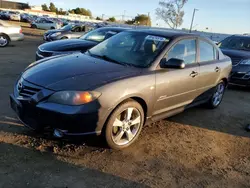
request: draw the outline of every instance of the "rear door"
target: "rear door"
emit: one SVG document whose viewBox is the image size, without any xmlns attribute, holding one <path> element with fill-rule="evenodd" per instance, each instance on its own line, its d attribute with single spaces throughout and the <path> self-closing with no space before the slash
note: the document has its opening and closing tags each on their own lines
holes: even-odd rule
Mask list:
<svg viewBox="0 0 250 188">
<path fill-rule="evenodd" d="M 217 82 L 218 79 L 220 75 L 221 67 L 219 62 L 219 58 L 218 52 L 216 48 L 213 44 L 208 41 L 203 39 L 199 39 L 198 42 L 198 62 L 200 66 L 199 81 L 198 79 L 197 86 L 197 91 L 199 95 L 203 94 L 204 93 L 210 89 L 216 86 Z M 206 97 L 205 94 L 204 97 Z"/>
<path fill-rule="evenodd" d="M 197 62 L 197 45 L 196 38 L 192 37 L 193 38 L 183 39 L 175 44 L 169 51 L 166 55 L 167 59 L 175 58 L 184 60 L 186 67 L 183 69 L 161 69 L 156 72 L 156 102 L 154 108 L 154 115 L 158 114 L 178 108 L 184 106 L 193 102 L 197 95 L 196 88 L 197 90 L 197 81 L 199 74 L 199 65 Z"/>
</svg>

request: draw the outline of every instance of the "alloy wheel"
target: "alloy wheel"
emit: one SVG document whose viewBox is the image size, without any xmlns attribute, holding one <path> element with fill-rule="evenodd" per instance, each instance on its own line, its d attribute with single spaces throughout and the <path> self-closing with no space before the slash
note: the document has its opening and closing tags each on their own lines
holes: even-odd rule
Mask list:
<svg viewBox="0 0 250 188">
<path fill-rule="evenodd" d="M 0 36 L 0 46 L 2 46 L 2 47 L 7 45 L 8 41 L 8 39 L 4 36 Z"/>
<path fill-rule="evenodd" d="M 212 101 L 213 105 L 216 106 L 217 106 L 221 103 L 223 96 L 225 88 L 225 87 L 223 83 L 219 83 L 221 84 L 217 85 L 216 90 L 213 96 Z"/>
<path fill-rule="evenodd" d="M 112 139 L 114 143 L 120 146 L 126 145 L 127 144 L 132 141 L 137 134 L 140 129 L 141 123 L 141 115 L 138 109 L 137 109 L 133 107 L 130 107 L 126 109 L 117 116 L 113 124 L 112 131 Z"/>
</svg>

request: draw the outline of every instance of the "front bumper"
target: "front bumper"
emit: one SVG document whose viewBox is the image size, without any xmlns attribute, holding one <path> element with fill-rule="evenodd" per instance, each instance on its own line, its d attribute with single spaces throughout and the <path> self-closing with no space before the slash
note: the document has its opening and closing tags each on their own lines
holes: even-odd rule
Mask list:
<svg viewBox="0 0 250 188">
<path fill-rule="evenodd" d="M 64 135 L 72 136 L 77 135 L 85 135 L 94 134 L 99 135 L 106 120 L 107 116 L 108 110 L 102 109 L 98 101 L 97 100 L 87 104 L 78 106 L 71 106 L 58 104 L 47 102 L 47 98 L 54 92 L 46 89 L 42 90 L 30 98 L 21 98 L 17 95 L 17 91 L 10 95 L 10 103 L 11 107 L 16 113 L 18 117 L 24 124 L 26 126 L 34 130 L 42 130 L 46 128 L 59 131 Z"/>
<path fill-rule="evenodd" d="M 230 78 L 229 81 L 229 85 L 232 85 L 246 87 L 250 87 L 250 80 L 248 79 L 236 79 Z"/>
</svg>

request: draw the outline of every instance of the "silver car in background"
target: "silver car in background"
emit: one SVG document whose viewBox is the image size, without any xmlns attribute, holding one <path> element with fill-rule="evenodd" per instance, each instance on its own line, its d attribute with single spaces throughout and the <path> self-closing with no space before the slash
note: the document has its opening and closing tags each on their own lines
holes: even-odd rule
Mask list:
<svg viewBox="0 0 250 188">
<path fill-rule="evenodd" d="M 93 27 L 90 27 L 83 24 L 75 24 L 69 23 L 71 24 L 66 25 L 63 27 L 57 30 L 49 30 L 46 32 L 45 33 L 43 37 L 45 41 L 50 42 L 48 41 L 52 41 L 64 39 L 76 39 L 80 37 L 86 33 L 87 32 L 93 29 Z"/>
<path fill-rule="evenodd" d="M 8 24 L 8 23 L 1 20 L 0 21 L 0 47 L 4 47 L 8 45 L 11 41 L 19 41 L 24 39 L 24 34 L 23 36 L 22 30 L 20 26 L 16 26 Z"/>
</svg>

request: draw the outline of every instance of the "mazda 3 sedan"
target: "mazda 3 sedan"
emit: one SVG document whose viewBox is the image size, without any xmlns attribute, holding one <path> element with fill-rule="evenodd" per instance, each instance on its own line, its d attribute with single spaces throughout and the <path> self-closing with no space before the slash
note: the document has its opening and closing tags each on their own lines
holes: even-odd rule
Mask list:
<svg viewBox="0 0 250 188">
<path fill-rule="evenodd" d="M 27 67 L 15 84 L 14 91 L 10 96 L 10 104 L 22 122 L 28 127 L 35 130 L 42 130 L 47 127 L 53 130 L 54 136 L 59 137 L 79 135 L 103 135 L 109 147 L 116 149 L 122 149 L 132 144 L 138 137 L 144 125 L 179 113 L 190 107 L 204 103 L 211 108 L 215 108 L 219 106 L 222 100 L 232 66 L 230 58 L 222 54 L 219 48 L 211 41 L 200 36 L 157 30 L 129 30 L 120 33 L 94 47 L 87 52 L 48 58 L 36 62 Z"/>
</svg>

